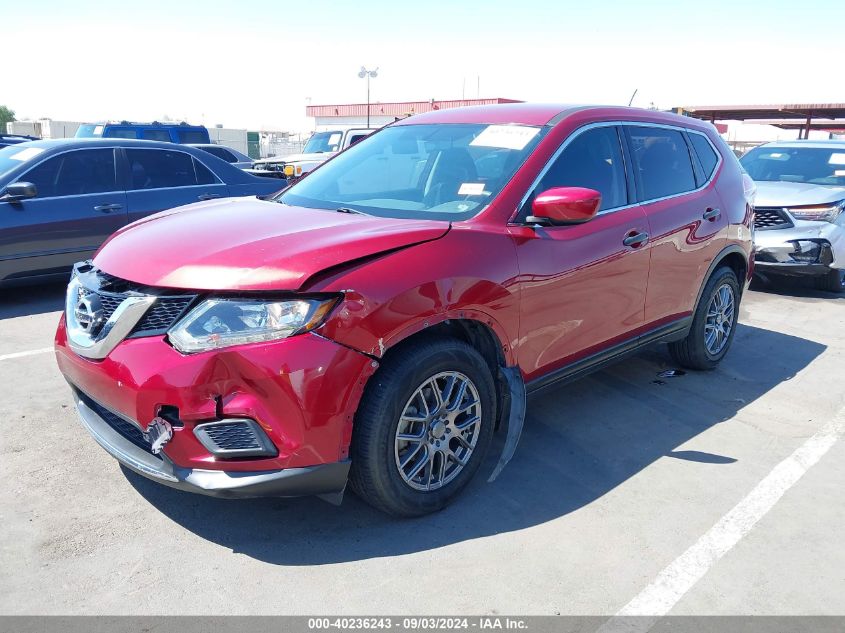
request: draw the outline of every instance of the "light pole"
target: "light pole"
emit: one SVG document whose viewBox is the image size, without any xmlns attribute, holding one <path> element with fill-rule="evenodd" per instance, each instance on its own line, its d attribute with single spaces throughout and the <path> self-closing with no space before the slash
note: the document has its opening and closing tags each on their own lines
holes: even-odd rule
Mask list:
<svg viewBox="0 0 845 633">
<path fill-rule="evenodd" d="M 371 127 L 370 126 L 370 78 L 376 78 L 377 76 L 378 67 L 373 70 L 367 70 L 363 65 L 358 74 L 359 78 L 366 78 L 367 86 L 367 128 Z"/>
</svg>

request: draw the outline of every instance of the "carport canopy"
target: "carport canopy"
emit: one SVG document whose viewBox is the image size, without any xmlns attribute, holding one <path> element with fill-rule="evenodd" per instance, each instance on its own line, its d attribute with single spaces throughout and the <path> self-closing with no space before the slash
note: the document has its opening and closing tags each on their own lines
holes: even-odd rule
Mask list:
<svg viewBox="0 0 845 633">
<path fill-rule="evenodd" d="M 712 122 L 728 120 L 738 120 L 750 123 L 774 125 L 786 129 L 797 129 L 801 131 L 800 137 L 807 139 L 810 129 L 836 130 L 845 128 L 845 103 L 833 103 L 831 104 L 797 104 L 763 105 L 705 106 L 682 106 L 674 109 L 678 113 Z"/>
</svg>

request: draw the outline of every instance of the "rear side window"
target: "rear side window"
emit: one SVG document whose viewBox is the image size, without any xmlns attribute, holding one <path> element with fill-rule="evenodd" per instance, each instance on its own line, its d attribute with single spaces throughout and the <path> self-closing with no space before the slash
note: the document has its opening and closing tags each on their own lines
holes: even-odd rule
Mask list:
<svg viewBox="0 0 845 633">
<path fill-rule="evenodd" d="M 207 132 L 196 130 L 179 130 L 178 135 L 181 143 L 186 144 L 202 144 L 210 142 Z"/>
<path fill-rule="evenodd" d="M 130 169 L 130 189 L 135 190 L 193 186 L 215 182 L 214 176 L 202 165 L 189 154 L 178 151 L 147 149 L 125 149 Z"/>
<path fill-rule="evenodd" d="M 205 151 L 221 159 L 231 163 L 237 162 L 237 157 L 225 148 L 216 146 L 210 146 L 201 148 Z"/>
<path fill-rule="evenodd" d="M 718 162 L 718 156 L 708 140 L 701 134 L 690 132 L 688 135 L 704 171 L 706 180 L 711 177 Z"/>
<path fill-rule="evenodd" d="M 167 142 L 171 141 L 170 133 L 166 130 L 144 129 L 141 133 L 141 137 L 147 140 L 151 140 Z"/>
<path fill-rule="evenodd" d="M 696 189 L 695 177 L 687 144 L 681 132 L 671 129 L 634 126 L 627 126 L 632 150 L 632 163 L 639 182 L 641 200 L 651 200 L 679 194 Z"/>
<path fill-rule="evenodd" d="M 39 198 L 90 194 L 115 191 L 119 188 L 116 186 L 114 150 L 110 149 L 91 149 L 68 152 L 45 161 L 22 176 L 19 181 L 32 182 L 36 187 Z"/>
<path fill-rule="evenodd" d="M 349 137 L 349 146 L 351 146 L 360 141 L 368 136 L 368 134 L 354 134 Z"/>
<path fill-rule="evenodd" d="M 569 143 L 544 176 L 534 193 L 538 194 L 550 188 L 572 186 L 583 187 L 595 190 L 601 193 L 601 211 L 627 205 L 626 179 L 619 136 L 616 127 L 600 127 L 588 130 L 580 134 Z"/>
</svg>

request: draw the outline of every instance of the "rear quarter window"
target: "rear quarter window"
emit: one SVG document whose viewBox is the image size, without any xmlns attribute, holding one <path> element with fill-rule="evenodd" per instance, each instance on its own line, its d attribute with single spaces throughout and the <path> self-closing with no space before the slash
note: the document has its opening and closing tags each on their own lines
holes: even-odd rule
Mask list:
<svg viewBox="0 0 845 633">
<path fill-rule="evenodd" d="M 718 156 L 708 140 L 701 134 L 690 132 L 689 137 L 698 158 L 704 171 L 705 177 L 708 180 L 712 175 L 718 162 Z"/>
</svg>

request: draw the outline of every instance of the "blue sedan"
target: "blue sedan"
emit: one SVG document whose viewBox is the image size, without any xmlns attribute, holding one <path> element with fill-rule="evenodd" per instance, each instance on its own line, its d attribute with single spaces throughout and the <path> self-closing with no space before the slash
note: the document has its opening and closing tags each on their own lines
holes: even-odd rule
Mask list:
<svg viewBox="0 0 845 633">
<path fill-rule="evenodd" d="M 46 140 L 21 143 L 0 149 L 0 287 L 67 276 L 73 263 L 90 257 L 109 235 L 127 224 L 160 211 L 203 200 L 237 196 L 270 195 L 286 185 L 283 181 L 253 176 L 202 150 L 170 143 L 110 138 Z"/>
</svg>

